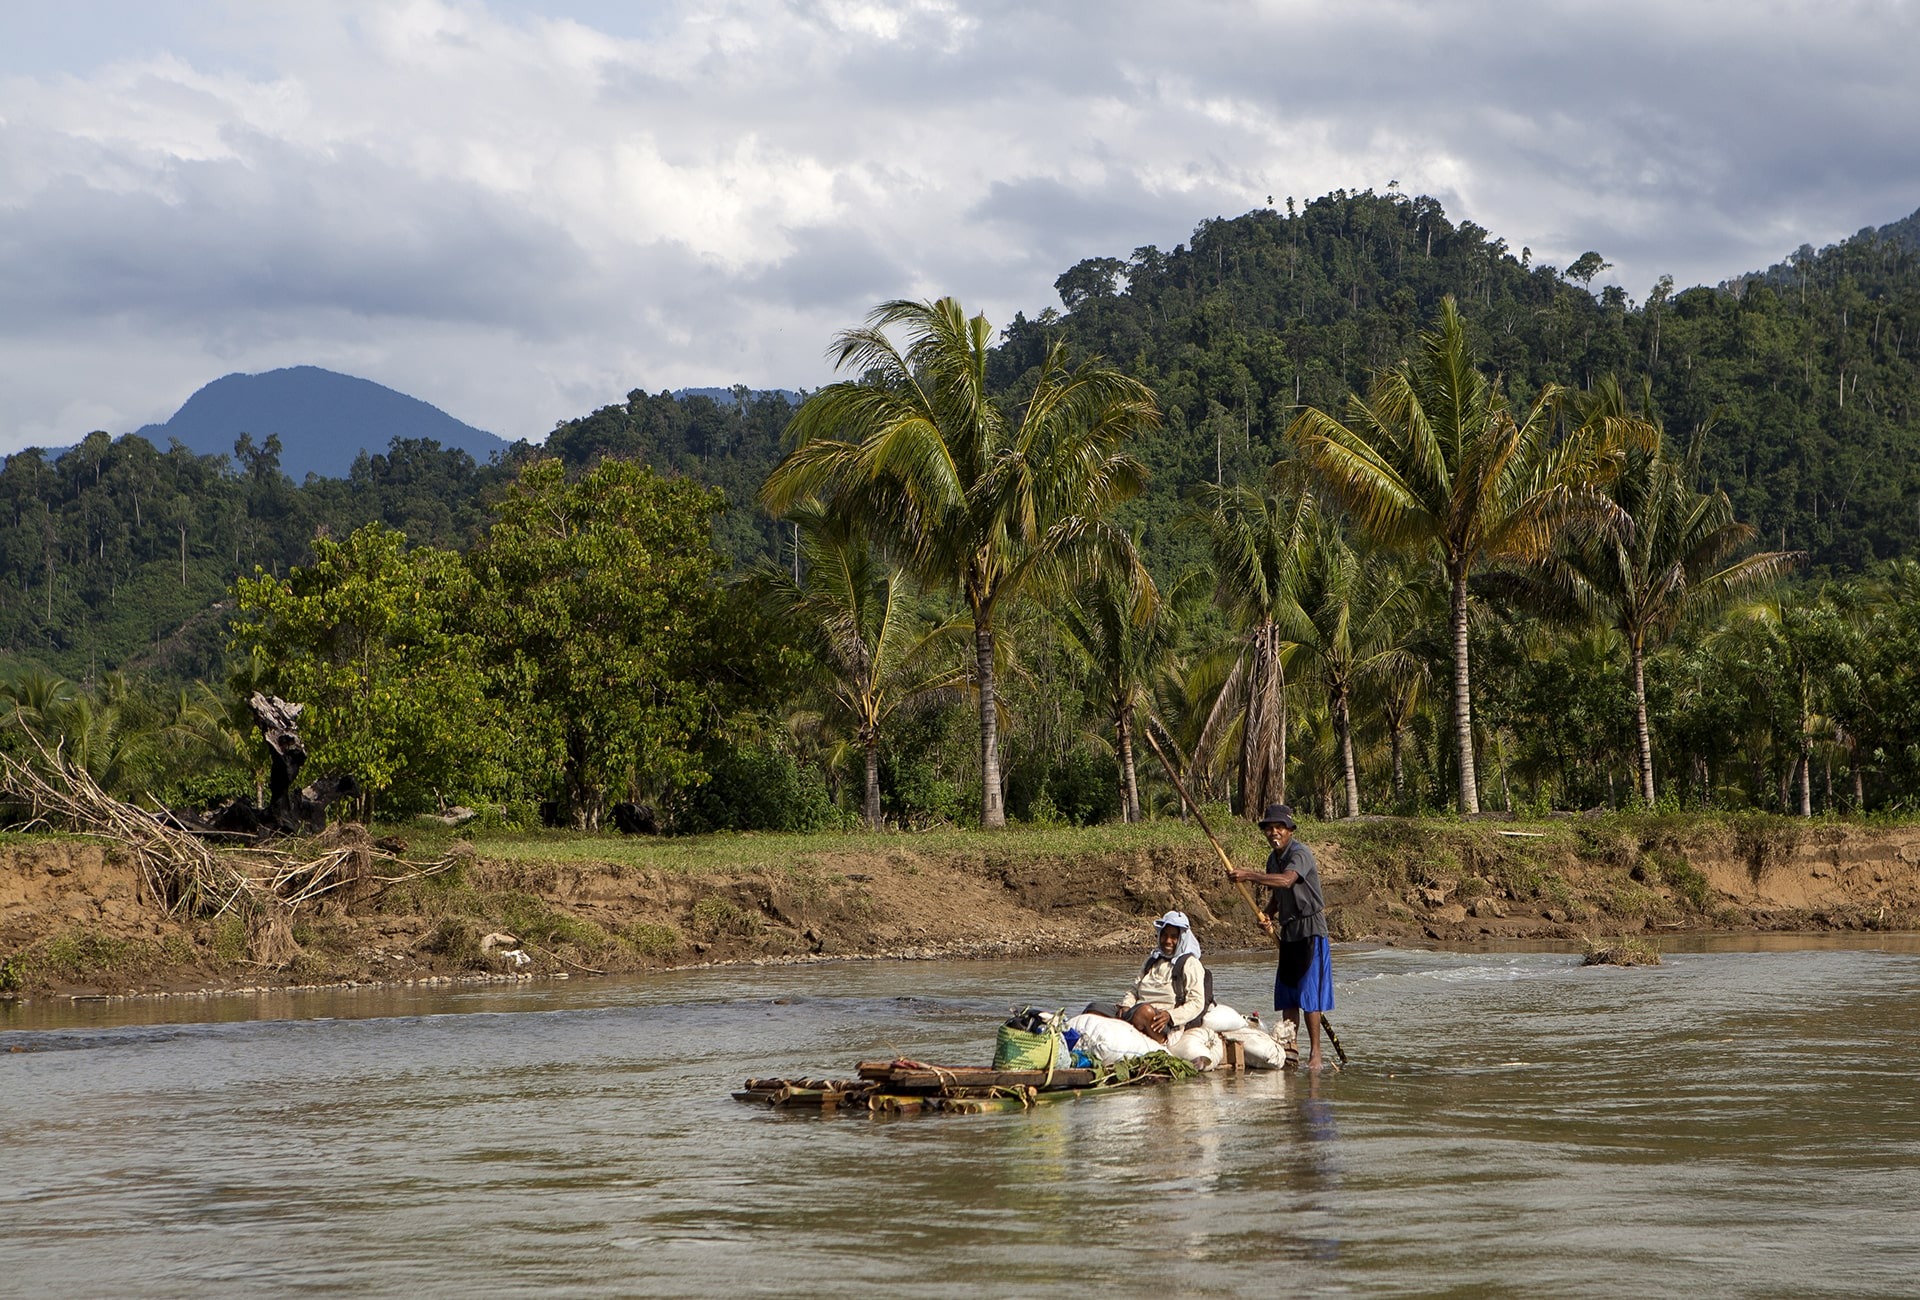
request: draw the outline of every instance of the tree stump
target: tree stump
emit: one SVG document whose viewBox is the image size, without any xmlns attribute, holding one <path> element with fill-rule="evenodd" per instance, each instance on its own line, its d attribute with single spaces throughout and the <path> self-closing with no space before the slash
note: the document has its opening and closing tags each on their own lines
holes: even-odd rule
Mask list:
<svg viewBox="0 0 1920 1300">
<path fill-rule="evenodd" d="M 307 757 L 307 751 L 298 733 L 297 721 L 305 706 L 255 692 L 250 696 L 249 705 L 272 755 L 271 763 L 269 817 L 287 831 L 294 830 L 301 823 L 296 815 L 293 791 L 298 774 Z"/>
<path fill-rule="evenodd" d="M 362 791 L 352 774 L 334 774 L 297 789 L 295 783 L 308 755 L 296 725 L 305 706 L 255 692 L 248 702 L 271 753 L 269 821 L 284 832 L 317 831 L 325 827 L 327 806 L 341 799 L 355 797 Z"/>
</svg>

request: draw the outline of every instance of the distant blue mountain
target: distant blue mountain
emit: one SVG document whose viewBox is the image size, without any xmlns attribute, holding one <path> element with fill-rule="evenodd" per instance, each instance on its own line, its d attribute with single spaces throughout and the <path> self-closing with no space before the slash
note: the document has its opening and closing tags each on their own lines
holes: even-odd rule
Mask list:
<svg viewBox="0 0 1920 1300">
<path fill-rule="evenodd" d="M 275 433 L 282 439 L 281 467 L 297 483 L 311 473 L 327 477 L 345 477 L 359 452 L 384 453 L 394 438 L 432 439 L 445 448 L 461 448 L 482 464 L 510 444 L 497 436 L 464 423 L 425 402 L 373 382 L 311 366 L 297 366 L 253 375 L 231 374 L 203 386 L 165 423 L 147 425 L 136 432 L 163 450 L 172 437 L 197 454 L 231 454 L 236 437 L 247 432 L 257 445 Z"/>
</svg>

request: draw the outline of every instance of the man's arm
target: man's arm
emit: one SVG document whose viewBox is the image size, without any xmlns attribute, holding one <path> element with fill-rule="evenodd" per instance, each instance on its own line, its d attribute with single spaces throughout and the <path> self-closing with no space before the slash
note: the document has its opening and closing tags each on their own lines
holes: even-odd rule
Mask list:
<svg viewBox="0 0 1920 1300">
<path fill-rule="evenodd" d="M 1277 873 L 1257 872 L 1238 869 L 1233 869 L 1229 873 L 1231 879 L 1237 882 L 1259 884 L 1272 889 L 1286 888 L 1299 878 L 1297 871 L 1288 870 Z M 1273 921 L 1265 910 L 1256 910 L 1256 919 L 1261 930 L 1271 937 L 1275 932 Z"/>
</svg>

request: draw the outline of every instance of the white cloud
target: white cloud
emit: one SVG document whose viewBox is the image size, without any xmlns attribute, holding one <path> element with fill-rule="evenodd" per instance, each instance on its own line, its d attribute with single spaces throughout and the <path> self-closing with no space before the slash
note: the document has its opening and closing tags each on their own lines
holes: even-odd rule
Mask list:
<svg viewBox="0 0 1920 1300">
<path fill-rule="evenodd" d="M 1907 213 L 1920 199 L 1920 91 L 1905 65 L 1920 30 L 1913 8 L 1869 0 L 1818 6 L 1651 3 L 1421 6 L 1401 3 L 995 4 L 837 0 L 610 5 L 589 0 L 363 0 L 341 5 L 180 0 L 159 25 L 144 4 L 68 6 L 25 0 L 29 12 L 0 75 L 0 451 L 163 419 L 195 387 L 225 372 L 313 362 L 392 384 L 506 436 L 533 435 L 638 386 L 820 384 L 830 337 L 882 297 L 953 292 L 999 321 L 1052 303 L 1052 279 L 1078 259 L 1183 241 L 1199 221 L 1283 197 L 1400 183 L 1557 264 L 1597 247 L 1636 297 L 1661 273 L 1706 283 Z"/>
</svg>

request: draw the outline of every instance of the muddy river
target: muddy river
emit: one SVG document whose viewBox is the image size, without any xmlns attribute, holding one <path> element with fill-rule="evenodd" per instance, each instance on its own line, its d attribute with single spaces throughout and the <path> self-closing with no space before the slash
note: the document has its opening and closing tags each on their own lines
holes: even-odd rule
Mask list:
<svg viewBox="0 0 1920 1300">
<path fill-rule="evenodd" d="M 1010 1005 L 1071 1006 L 1121 991 L 1132 973 L 1124 962 L 914 962 L 720 970 L 478 991 L 398 990 L 106 1004 L 0 1004 L 0 1293 L 31 1296 L 382 1295 L 1264 1295 L 1294 1292 L 1698 1295 L 1913 1294 L 1920 1289 L 1920 940 L 1673 941 L 1658 969 L 1579 968 L 1567 952 L 1337 950 L 1338 1025 L 1353 1064 L 1336 1077 L 1222 1076 L 1011 1115 L 819 1118 L 749 1109 L 728 1096 L 746 1075 L 845 1073 L 862 1057 L 981 1061 Z M 1216 961 L 1218 995 L 1245 1010 L 1266 1004 L 1270 962 L 1242 954 Z"/>
</svg>

